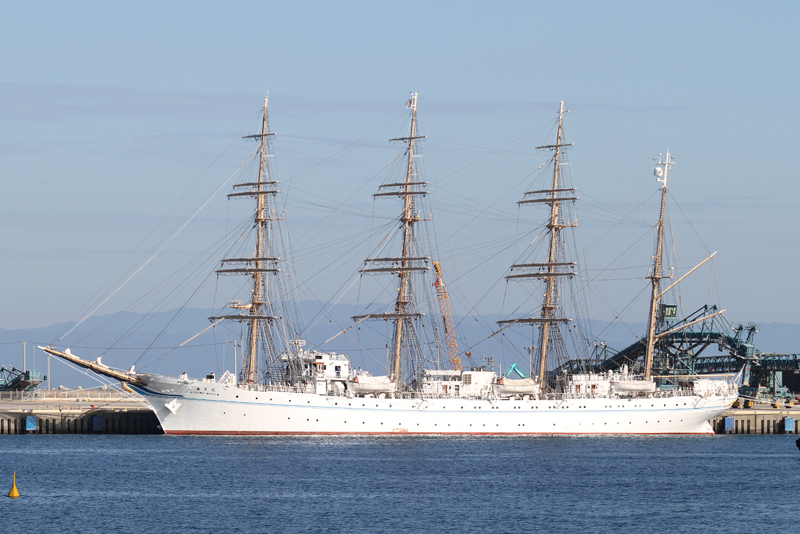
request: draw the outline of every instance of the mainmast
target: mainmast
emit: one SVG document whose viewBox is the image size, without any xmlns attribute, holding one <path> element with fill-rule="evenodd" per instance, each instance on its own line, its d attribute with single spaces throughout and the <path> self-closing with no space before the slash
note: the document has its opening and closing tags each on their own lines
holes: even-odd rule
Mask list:
<svg viewBox="0 0 800 534">
<path fill-rule="evenodd" d="M 262 328 L 264 322 L 272 323 L 277 317 L 267 314 L 269 305 L 266 288 L 267 282 L 265 274 L 277 274 L 279 257 L 269 257 L 271 235 L 268 226 L 275 218 L 268 208 L 269 198 L 274 199 L 278 193 L 277 186 L 278 182 L 271 179 L 269 159 L 272 155 L 272 137 L 276 134 L 269 131 L 268 108 L 268 97 L 264 97 L 262 125 L 260 134 L 244 136 L 244 139 L 255 139 L 260 141 L 260 157 L 257 181 L 233 185 L 234 189 L 243 188 L 227 197 L 251 196 L 256 198 L 255 220 L 256 240 L 253 257 L 222 259 L 222 265 L 236 263 L 237 267 L 217 269 L 217 274 L 246 274 L 252 278 L 250 303 L 229 303 L 230 308 L 248 311 L 245 313 L 212 317 L 211 320 L 228 319 L 247 322 L 248 339 L 240 380 L 247 383 L 256 382 L 259 331 L 269 331 Z M 274 351 L 274 342 L 268 338 L 265 344 Z"/>
<path fill-rule="evenodd" d="M 411 93 L 411 97 L 406 106 L 411 109 L 411 122 L 409 136 L 389 140 L 407 142 L 407 160 L 405 176 L 403 182 L 384 184 L 379 188 L 389 188 L 397 190 L 377 193 L 373 197 L 399 197 L 403 199 L 403 207 L 400 219 L 402 234 L 402 244 L 399 256 L 390 258 L 371 258 L 364 262 L 368 264 L 391 264 L 386 267 L 370 267 L 359 270 L 363 273 L 386 272 L 398 275 L 399 285 L 393 313 L 371 314 L 352 317 L 354 320 L 373 319 L 394 320 L 394 332 L 387 370 L 391 379 L 397 382 L 401 379 L 401 359 L 404 335 L 412 318 L 423 316 L 411 309 L 412 299 L 411 277 L 412 271 L 421 271 L 429 269 L 423 262 L 428 262 L 429 257 L 413 257 L 414 225 L 422 219 L 415 213 L 415 196 L 428 194 L 428 190 L 419 189 L 428 183 L 417 181 L 414 149 L 416 140 L 426 138 L 416 134 L 417 93 Z"/>
<path fill-rule="evenodd" d="M 662 184 L 661 204 L 659 221 L 656 227 L 657 235 L 657 241 L 652 273 L 648 278 L 651 280 L 652 287 L 646 344 L 646 350 L 644 366 L 644 379 L 649 380 L 651 376 L 656 338 L 655 334 L 658 304 L 661 300 L 660 285 L 660 280 L 669 276 L 663 276 L 662 269 L 665 206 L 667 189 L 667 177 L 669 168 L 675 163 L 668 150 L 665 157 L 662 161 L 662 154 L 659 154 L 659 158 L 655 166 L 654 174 L 658 182 Z"/>
<path fill-rule="evenodd" d="M 561 167 L 562 149 L 573 145 L 563 143 L 562 132 L 564 109 L 564 102 L 561 100 L 558 118 L 558 130 L 555 144 L 536 147 L 538 149 L 551 149 L 555 151 L 553 159 L 553 175 L 550 189 L 531 191 L 524 193 L 535 197 L 522 200 L 517 204 L 540 203 L 550 204 L 550 213 L 547 228 L 550 235 L 547 259 L 545 263 L 525 263 L 512 265 L 511 269 L 536 269 L 536 272 L 526 272 L 506 276 L 507 279 L 536 278 L 545 280 L 545 291 L 540 316 L 500 321 L 500 325 L 509 323 L 540 324 L 539 362 L 538 377 L 540 384 L 544 384 L 546 377 L 546 365 L 552 337 L 551 324 L 570 321 L 570 319 L 559 316 L 558 278 L 575 275 L 570 269 L 577 265 L 573 262 L 562 261 L 564 253 L 560 233 L 562 229 L 577 226 L 577 221 L 566 221 L 560 210 L 560 202 L 577 200 L 574 188 L 565 187 Z M 557 332 L 558 327 L 553 325 Z"/>
</svg>

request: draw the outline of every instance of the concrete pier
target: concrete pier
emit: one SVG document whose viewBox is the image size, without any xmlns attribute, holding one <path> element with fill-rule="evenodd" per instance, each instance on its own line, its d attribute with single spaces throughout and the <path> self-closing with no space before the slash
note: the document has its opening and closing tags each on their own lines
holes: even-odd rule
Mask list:
<svg viewBox="0 0 800 534">
<path fill-rule="evenodd" d="M 716 434 L 800 434 L 800 407 L 782 405 L 777 408 L 768 404 L 757 404 L 750 408 L 733 408 L 725 412 L 720 416 L 711 421 L 712 425 Z"/>
<path fill-rule="evenodd" d="M 154 414 L 150 408 L 134 402 L 117 402 L 100 405 L 85 403 L 59 404 L 53 405 L 39 402 L 22 401 L 14 403 L 4 402 L 0 403 L 0 434 L 24 434 L 28 433 L 45 434 L 159 434 L 163 433 Z"/>
</svg>

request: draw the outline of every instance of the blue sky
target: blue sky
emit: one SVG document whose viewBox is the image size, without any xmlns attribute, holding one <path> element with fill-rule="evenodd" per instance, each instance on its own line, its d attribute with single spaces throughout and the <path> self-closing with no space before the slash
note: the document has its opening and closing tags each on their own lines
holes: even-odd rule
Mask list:
<svg viewBox="0 0 800 534">
<path fill-rule="evenodd" d="M 677 160 L 669 180 L 679 272 L 719 250 L 712 269 L 686 285 L 687 310 L 717 299 L 732 320 L 800 323 L 793 280 L 798 257 L 797 217 L 798 73 L 798 8 L 795 2 L 496 2 L 365 2 L 5 2 L 0 5 L 0 173 L 5 191 L 1 198 L 0 328 L 32 327 L 76 319 L 84 305 L 123 264 L 123 273 L 217 189 L 253 148 L 237 139 L 253 131 L 265 89 L 269 91 L 280 179 L 290 193 L 287 208 L 296 248 L 329 241 L 371 223 L 369 214 L 391 212 L 389 205 L 373 205 L 374 178 L 400 150 L 385 141 L 404 132 L 408 91 L 418 91 L 426 175 L 431 184 L 436 229 L 457 312 L 476 306 L 482 314 L 503 310 L 503 284 L 497 285 L 515 251 L 490 255 L 492 241 L 516 231 L 517 204 L 530 173 L 547 158 L 532 147 L 552 141 L 552 123 L 560 100 L 567 101 L 567 138 L 574 143 L 572 172 L 583 203 L 579 206 L 584 244 L 597 271 L 625 253 L 635 267 L 647 265 L 653 241 L 642 238 L 658 214 L 651 159 L 669 148 Z M 227 228 L 225 218 L 243 207 L 226 202 L 223 189 L 155 261 L 101 310 L 106 313 L 128 308 L 137 296 L 198 255 Z M 308 296 L 328 301 L 361 264 L 361 248 L 349 258 L 327 252 L 336 272 L 320 275 L 319 261 L 300 259 L 299 276 L 311 279 Z M 609 287 L 612 296 L 592 309 L 598 319 L 609 319 L 643 288 L 645 270 L 625 272 L 625 290 Z M 612 215 L 632 213 L 638 224 L 614 226 Z M 471 246 L 487 254 L 462 255 Z M 621 244 L 641 240 L 633 252 Z M 607 243 L 611 229 L 620 235 Z"/>
</svg>

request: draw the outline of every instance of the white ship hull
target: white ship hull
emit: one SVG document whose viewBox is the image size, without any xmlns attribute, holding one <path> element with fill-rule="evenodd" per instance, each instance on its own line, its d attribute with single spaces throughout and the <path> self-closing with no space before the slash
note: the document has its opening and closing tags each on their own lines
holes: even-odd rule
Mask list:
<svg viewBox="0 0 800 534">
<path fill-rule="evenodd" d="M 713 434 L 710 420 L 729 408 L 736 398 L 736 394 L 701 396 L 688 394 L 665 397 L 602 398 L 576 398 L 557 400 L 434 398 L 381 398 L 334 396 L 284 391 L 250 391 L 237 386 L 208 381 L 188 382 L 172 378 L 139 375 L 146 379 L 147 385 L 134 387 L 152 407 L 166 434 L 275 435 L 350 435 L 431 434 L 462 435 L 652 434 Z"/>
</svg>

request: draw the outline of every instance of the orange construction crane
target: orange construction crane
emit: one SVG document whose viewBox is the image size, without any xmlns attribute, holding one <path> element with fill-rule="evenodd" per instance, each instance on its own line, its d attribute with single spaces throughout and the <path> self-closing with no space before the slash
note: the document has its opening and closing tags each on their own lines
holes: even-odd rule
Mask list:
<svg viewBox="0 0 800 534">
<path fill-rule="evenodd" d="M 456 339 L 454 330 L 452 314 L 448 297 L 443 280 L 440 266 L 437 261 L 432 261 L 436 275 L 436 280 L 435 285 L 437 292 L 442 320 L 445 336 L 445 342 L 448 356 L 452 370 L 461 370 L 461 363 Z"/>
</svg>

